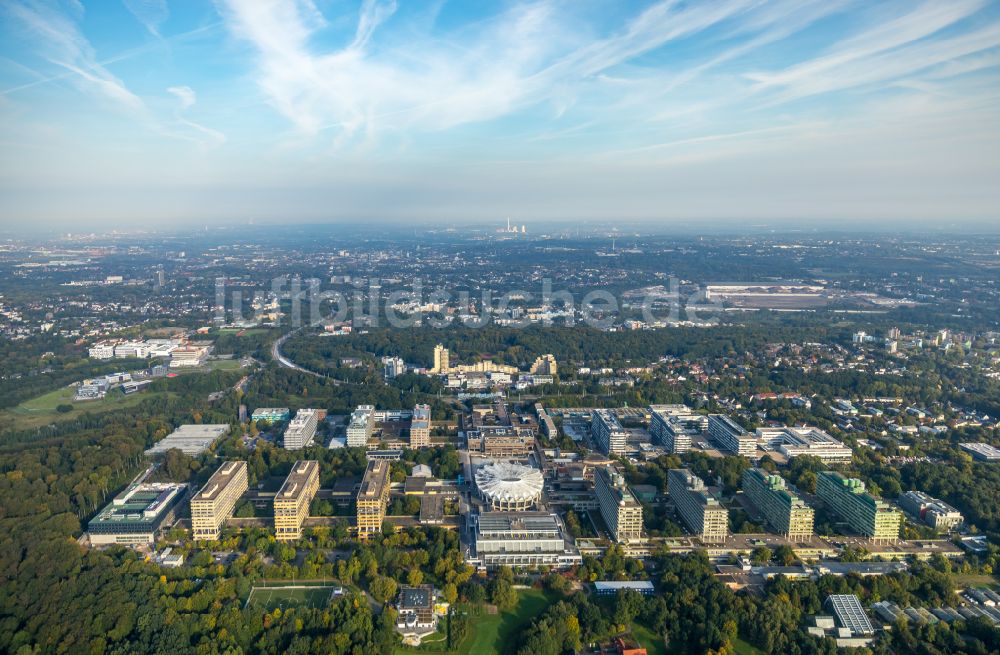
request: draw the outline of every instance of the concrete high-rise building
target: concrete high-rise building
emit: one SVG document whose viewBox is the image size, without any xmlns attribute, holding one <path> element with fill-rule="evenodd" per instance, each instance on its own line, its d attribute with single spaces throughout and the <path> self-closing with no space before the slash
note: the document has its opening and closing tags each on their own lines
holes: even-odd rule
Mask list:
<svg viewBox="0 0 1000 655">
<path fill-rule="evenodd" d="M 279 540 L 295 540 L 301 538 L 303 521 L 309 516 L 310 503 L 319 489 L 319 462 L 312 460 L 299 460 L 295 464 L 274 499 L 274 517 L 275 537 Z"/>
<path fill-rule="evenodd" d="M 693 434 L 702 432 L 702 426 L 707 424 L 707 418 L 692 412 L 684 406 L 675 407 L 665 406 L 650 406 L 650 434 L 666 448 L 668 452 L 676 454 L 687 452 L 691 449 Z"/>
<path fill-rule="evenodd" d="M 414 407 L 411 423 L 409 443 L 411 448 L 421 448 L 430 446 L 431 410 L 429 405 L 425 404 L 419 404 Z"/>
<path fill-rule="evenodd" d="M 721 542 L 726 540 L 728 533 L 728 511 L 706 488 L 703 481 L 687 469 L 671 469 L 668 474 L 668 489 L 677 509 L 678 514 L 690 531 L 706 543 Z"/>
<path fill-rule="evenodd" d="M 723 449 L 732 454 L 740 455 L 750 458 L 756 454 L 756 437 L 749 433 L 727 416 L 720 414 L 711 414 L 709 418 L 708 429 L 709 437 Z"/>
<path fill-rule="evenodd" d="M 641 539 L 643 520 L 642 507 L 629 488 L 620 472 L 610 467 L 603 467 L 595 470 L 594 487 L 602 517 L 614 540 L 621 543 Z"/>
<path fill-rule="evenodd" d="M 598 409 L 592 412 L 591 432 L 595 442 L 604 453 L 610 455 L 624 454 L 626 450 L 628 432 L 623 428 L 612 410 Z"/>
<path fill-rule="evenodd" d="M 384 357 L 381 359 L 383 366 L 383 377 L 388 380 L 393 379 L 406 372 L 406 366 L 404 360 L 399 357 Z"/>
<path fill-rule="evenodd" d="M 434 349 L 434 365 L 431 372 L 443 374 L 450 372 L 450 357 L 449 350 L 442 345 L 444 344 L 438 344 Z"/>
<path fill-rule="evenodd" d="M 318 426 L 319 409 L 299 409 L 293 419 L 289 422 L 283 437 L 285 449 L 294 450 L 299 450 L 311 444 Z"/>
<path fill-rule="evenodd" d="M 248 488 L 248 464 L 244 461 L 230 461 L 222 464 L 209 479 L 199 492 L 194 495 L 190 502 L 192 534 L 194 540 L 217 540 L 224 522 L 233 516 L 236 504 Z"/>
<path fill-rule="evenodd" d="M 381 532 L 389 496 L 390 488 L 389 480 L 390 462 L 386 460 L 369 461 L 356 499 L 358 538 L 364 540 L 374 534 Z"/>
<path fill-rule="evenodd" d="M 558 366 L 554 355 L 550 354 L 546 354 L 538 357 L 531 366 L 529 370 L 531 374 L 548 375 L 554 376 L 557 375 Z"/>
<path fill-rule="evenodd" d="M 807 541 L 813 536 L 814 510 L 808 506 L 796 495 L 787 490 L 785 482 L 780 476 L 768 474 L 760 469 L 753 468 L 745 470 L 742 480 L 743 492 L 754 506 L 761 512 L 773 529 L 793 541 Z"/>
<path fill-rule="evenodd" d="M 859 479 L 847 478 L 834 471 L 825 471 L 818 474 L 816 487 L 817 495 L 830 509 L 846 521 L 851 528 L 877 542 L 892 542 L 898 540 L 902 515 L 883 501 L 865 492 L 865 483 Z"/>
<path fill-rule="evenodd" d="M 375 424 L 375 409 L 373 405 L 360 405 L 351 415 L 349 423 L 346 432 L 346 445 L 349 447 L 365 447 L 374 430 Z"/>
</svg>

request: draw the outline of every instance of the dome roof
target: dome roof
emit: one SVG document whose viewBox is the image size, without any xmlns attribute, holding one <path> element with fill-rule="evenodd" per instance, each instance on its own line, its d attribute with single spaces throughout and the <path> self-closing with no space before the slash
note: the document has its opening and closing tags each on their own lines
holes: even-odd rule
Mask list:
<svg viewBox="0 0 1000 655">
<path fill-rule="evenodd" d="M 476 471 L 475 476 L 476 485 L 484 496 L 491 500 L 514 501 L 534 501 L 540 497 L 543 487 L 543 477 L 541 471 L 535 468 L 519 464 L 503 462 L 494 462 L 483 465 Z"/>
</svg>

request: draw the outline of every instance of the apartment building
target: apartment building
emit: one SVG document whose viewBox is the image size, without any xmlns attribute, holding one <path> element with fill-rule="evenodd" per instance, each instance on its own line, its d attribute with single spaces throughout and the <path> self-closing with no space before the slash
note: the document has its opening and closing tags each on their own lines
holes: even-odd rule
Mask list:
<svg viewBox="0 0 1000 655">
<path fill-rule="evenodd" d="M 900 512 L 893 509 L 885 502 L 865 492 L 865 483 L 859 479 L 847 478 L 834 471 L 819 472 L 817 479 L 817 496 L 849 525 L 855 531 L 867 536 L 874 542 L 890 542 L 898 540 L 902 516 Z"/>
<path fill-rule="evenodd" d="M 531 366 L 529 370 L 531 374 L 553 376 L 557 375 L 558 366 L 554 355 L 550 354 L 538 356 Z"/>
<path fill-rule="evenodd" d="M 807 505 L 798 496 L 787 490 L 785 482 L 780 476 L 768 474 L 760 469 L 751 468 L 745 471 L 742 478 L 742 489 L 747 498 L 764 516 L 770 526 L 777 532 L 794 541 L 807 541 L 813 536 L 814 510 Z"/>
<path fill-rule="evenodd" d="M 230 461 L 222 464 L 213 474 L 199 492 L 194 495 L 190 502 L 192 535 L 195 540 L 217 540 L 224 524 L 233 514 L 237 503 L 248 488 L 248 464 L 244 461 Z"/>
<path fill-rule="evenodd" d="M 295 464 L 274 499 L 274 517 L 275 537 L 279 540 L 295 540 L 301 538 L 303 521 L 309 516 L 310 503 L 319 489 L 319 462 L 312 460 L 299 460 Z"/>
<path fill-rule="evenodd" d="M 431 370 L 432 373 L 447 374 L 450 370 L 450 354 L 448 349 L 441 344 L 438 344 L 434 349 L 433 358 L 434 362 L 433 367 Z"/>
<path fill-rule="evenodd" d="M 399 357 L 382 357 L 381 361 L 383 365 L 383 377 L 387 380 L 393 379 L 405 373 L 406 371 L 406 366 L 404 360 Z"/>
<path fill-rule="evenodd" d="M 383 522 L 385 518 L 390 489 L 389 478 L 391 463 L 385 459 L 369 461 L 356 499 L 358 539 L 367 539 L 370 535 L 381 532 Z"/>
<path fill-rule="evenodd" d="M 668 474 L 668 485 L 669 495 L 673 499 L 679 516 L 692 533 L 706 543 L 721 542 L 726 540 L 728 533 L 728 511 L 715 496 L 710 493 L 702 480 L 687 469 L 671 469 Z"/>
<path fill-rule="evenodd" d="M 614 540 L 620 543 L 641 539 L 643 521 L 642 506 L 628 487 L 621 473 L 610 466 L 595 469 L 594 487 L 602 517 Z"/>
</svg>

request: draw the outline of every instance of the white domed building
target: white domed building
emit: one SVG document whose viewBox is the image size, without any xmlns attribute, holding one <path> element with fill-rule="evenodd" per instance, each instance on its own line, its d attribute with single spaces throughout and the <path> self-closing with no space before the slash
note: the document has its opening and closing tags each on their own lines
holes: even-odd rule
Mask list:
<svg viewBox="0 0 1000 655">
<path fill-rule="evenodd" d="M 539 469 L 521 464 L 502 462 L 491 462 L 480 467 L 474 475 L 477 488 L 481 497 L 493 511 L 524 511 L 533 507 L 540 499 L 543 488 L 543 476 Z"/>
</svg>

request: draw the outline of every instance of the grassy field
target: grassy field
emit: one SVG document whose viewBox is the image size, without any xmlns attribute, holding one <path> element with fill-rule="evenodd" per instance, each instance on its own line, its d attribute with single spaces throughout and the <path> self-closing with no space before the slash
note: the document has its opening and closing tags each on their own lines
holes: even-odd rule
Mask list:
<svg viewBox="0 0 1000 655">
<path fill-rule="evenodd" d="M 324 607 L 329 603 L 334 586 L 287 586 L 285 587 L 254 587 L 251 592 L 246 604 L 249 607 L 270 611 L 276 608 L 282 609 L 294 606 Z"/>
<path fill-rule="evenodd" d="M 65 387 L 26 401 L 13 408 L 0 412 L 0 422 L 13 429 L 27 429 L 39 427 L 61 420 L 75 418 L 84 412 L 99 413 L 131 407 L 162 392 L 141 391 L 127 396 L 115 389 L 102 399 L 74 402 L 75 388 Z M 66 413 L 57 412 L 56 407 L 61 404 L 71 405 L 73 410 Z"/>
<path fill-rule="evenodd" d="M 515 610 L 491 615 L 484 612 L 480 615 L 471 617 L 469 630 L 470 634 L 455 651 L 422 648 L 418 650 L 399 646 L 395 651 L 396 655 L 411 655 L 415 653 L 423 653 L 433 655 L 473 655 L 503 653 L 510 640 L 533 619 L 542 613 L 551 601 L 541 590 L 518 590 L 519 602 Z"/>
<path fill-rule="evenodd" d="M 732 645 L 737 655 L 764 655 L 764 651 L 741 639 L 737 638 Z"/>
<path fill-rule="evenodd" d="M 211 360 L 207 362 L 207 366 L 208 370 L 213 370 L 232 371 L 239 370 L 241 367 L 240 359 L 236 358 L 237 359 L 217 360 Z"/>
<path fill-rule="evenodd" d="M 241 360 L 238 358 L 232 359 L 208 360 L 204 365 L 195 367 L 184 367 L 173 369 L 169 372 L 179 375 L 199 374 L 217 370 L 224 371 L 235 371 L 241 369 Z"/>
<path fill-rule="evenodd" d="M 631 633 L 635 638 L 647 651 L 648 655 L 667 655 L 668 651 L 666 645 L 662 636 L 655 633 L 651 630 L 639 624 L 633 623 Z"/>
<path fill-rule="evenodd" d="M 1000 583 L 996 576 L 980 574 L 953 574 L 952 577 L 956 587 L 963 588 L 982 588 L 987 587 L 996 589 Z"/>
<path fill-rule="evenodd" d="M 238 334 L 242 332 L 241 337 L 250 337 L 268 333 L 271 330 L 267 328 L 219 328 L 219 334 Z"/>
</svg>

